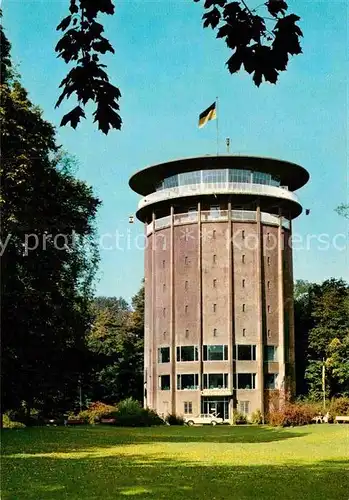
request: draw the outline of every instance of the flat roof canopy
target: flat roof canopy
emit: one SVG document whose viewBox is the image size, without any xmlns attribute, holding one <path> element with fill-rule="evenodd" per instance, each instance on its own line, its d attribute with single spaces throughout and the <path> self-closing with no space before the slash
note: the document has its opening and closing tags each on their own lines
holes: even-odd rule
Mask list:
<svg viewBox="0 0 349 500">
<path fill-rule="evenodd" d="M 201 170 L 230 168 L 235 169 L 255 170 L 276 175 L 280 177 L 281 185 L 286 185 L 292 192 L 305 185 L 309 179 L 309 174 L 306 169 L 301 166 L 294 163 L 277 159 L 252 156 L 245 156 L 223 155 L 216 156 L 207 155 L 198 157 L 178 159 L 151 166 L 137 172 L 130 178 L 129 185 L 136 192 L 144 196 L 156 191 L 156 187 L 163 179 L 179 173 Z"/>
</svg>

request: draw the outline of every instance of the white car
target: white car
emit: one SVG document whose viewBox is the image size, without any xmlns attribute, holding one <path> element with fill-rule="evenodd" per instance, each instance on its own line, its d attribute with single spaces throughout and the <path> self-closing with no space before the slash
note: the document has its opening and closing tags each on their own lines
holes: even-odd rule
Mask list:
<svg viewBox="0 0 349 500">
<path fill-rule="evenodd" d="M 222 424 L 223 423 L 223 419 L 213 414 L 202 414 L 196 417 L 187 417 L 184 419 L 186 424 L 190 426 L 194 425 L 195 424 L 208 424 L 214 426 L 218 424 Z"/>
</svg>

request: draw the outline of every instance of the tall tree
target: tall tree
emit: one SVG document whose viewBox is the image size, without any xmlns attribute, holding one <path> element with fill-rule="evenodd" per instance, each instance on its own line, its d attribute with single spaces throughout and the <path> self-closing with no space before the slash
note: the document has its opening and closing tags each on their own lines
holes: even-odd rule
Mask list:
<svg viewBox="0 0 349 500">
<path fill-rule="evenodd" d="M 309 358 L 306 374 L 310 393 L 315 397 L 319 397 L 322 391 L 321 378 L 321 372 L 323 361 L 326 365 L 327 394 L 331 396 L 349 394 L 349 379 L 346 375 L 349 371 L 349 360 L 347 356 L 349 329 L 349 286 L 342 280 L 331 279 L 312 287 L 312 307 L 311 314 L 313 325 L 309 332 L 308 348 Z"/>
<path fill-rule="evenodd" d="M 308 388 L 305 375 L 308 364 L 308 354 L 309 332 L 314 325 L 314 321 L 312 317 L 312 289 L 314 284 L 304 280 L 297 280 L 294 286 L 294 303 L 295 325 L 295 349 L 296 371 L 296 391 L 298 395 L 303 395 L 307 394 Z"/>
<path fill-rule="evenodd" d="M 3 45 L 1 96 L 0 114 L 2 134 L 1 189 L 1 237 L 2 277 L 1 281 L 2 303 L 2 370 L 3 410 L 17 408 L 24 402 L 28 413 L 33 406 L 48 411 L 72 401 L 76 395 L 79 376 L 84 369 L 85 351 L 85 333 L 90 321 L 89 305 L 92 294 L 92 283 L 98 260 L 98 254 L 94 239 L 94 218 L 100 201 L 93 196 L 91 188 L 74 177 L 67 167 L 68 161 L 62 162 L 62 156 L 55 141 L 53 126 L 44 120 L 40 110 L 30 102 L 26 91 L 12 75 L 9 50 L 10 46 L 1 27 L 1 38 Z"/>
<path fill-rule="evenodd" d="M 129 396 L 142 401 L 143 369 L 144 310 L 144 286 L 132 299 L 133 309 L 132 312 L 124 299 L 97 297 L 95 301 L 95 320 L 88 338 L 88 344 L 93 360 L 89 395 L 90 399 L 101 399 L 106 402 L 115 403 Z"/>
</svg>

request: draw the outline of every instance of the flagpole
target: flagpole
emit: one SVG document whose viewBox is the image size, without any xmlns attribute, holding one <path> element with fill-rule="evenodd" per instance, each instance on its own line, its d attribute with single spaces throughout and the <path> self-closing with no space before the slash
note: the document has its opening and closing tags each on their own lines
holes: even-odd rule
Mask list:
<svg viewBox="0 0 349 500">
<path fill-rule="evenodd" d="M 216 125 L 217 143 L 217 157 L 219 154 L 219 116 L 218 103 L 219 99 L 217 95 L 216 100 Z"/>
</svg>

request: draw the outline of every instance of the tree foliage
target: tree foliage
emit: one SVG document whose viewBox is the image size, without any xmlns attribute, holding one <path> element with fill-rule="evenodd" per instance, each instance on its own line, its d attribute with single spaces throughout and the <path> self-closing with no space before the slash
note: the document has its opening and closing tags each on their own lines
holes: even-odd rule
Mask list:
<svg viewBox="0 0 349 500">
<path fill-rule="evenodd" d="M 280 73 L 288 68 L 289 56 L 301 54 L 300 39 L 302 32 L 297 23 L 300 19 L 296 14 L 287 14 L 289 4 L 284 0 L 268 0 L 257 8 L 250 8 L 245 0 L 229 2 L 225 0 L 204 0 L 203 25 L 217 31 L 217 38 L 223 38 L 233 53 L 227 62 L 229 73 L 236 73 L 243 67 L 253 78 L 254 83 L 259 87 L 263 81 L 276 84 Z M 100 56 L 115 51 L 108 39 L 104 37 L 104 26 L 96 20 L 100 14 L 114 15 L 115 7 L 112 0 L 70 0 L 69 14 L 63 18 L 57 27 L 63 34 L 56 47 L 59 56 L 67 63 L 73 62 L 74 66 L 61 83 L 62 92 L 55 106 L 60 105 L 63 100 L 75 95 L 79 104 L 63 117 L 61 125 L 69 124 L 75 129 L 85 114 L 85 106 L 90 101 L 95 103 L 94 122 L 98 122 L 98 128 L 106 134 L 112 129 L 121 129 L 122 121 L 118 113 L 119 107 L 120 90 L 110 82 L 105 65 L 100 62 Z M 256 13 L 261 6 L 265 9 L 264 17 Z"/>
<path fill-rule="evenodd" d="M 1 288 L 2 302 L 2 370 L 3 410 L 26 406 L 28 414 L 34 405 L 38 408 L 52 408 L 76 397 L 78 378 L 84 369 L 85 355 L 85 333 L 90 321 L 89 305 L 92 294 L 92 283 L 99 255 L 94 244 L 94 218 L 100 202 L 93 195 L 91 188 L 74 177 L 66 166 L 61 168 L 62 154 L 56 144 L 53 126 L 42 118 L 41 111 L 30 102 L 26 91 L 19 82 L 12 78 L 8 42 L 5 46 L 7 53 L 2 66 L 1 98 L 0 113 L 2 134 L 1 189 L 1 238 L 2 272 Z M 1 28 L 1 40 L 7 39 Z M 69 159 L 65 158 L 65 165 L 69 164 Z"/>
<path fill-rule="evenodd" d="M 111 297 L 98 297 L 94 300 L 95 317 L 92 328 L 88 336 L 88 345 L 91 355 L 93 369 L 90 376 L 89 397 L 95 400 L 99 399 L 112 403 L 131 397 L 142 402 L 143 376 L 144 315 L 144 286 L 136 295 L 132 301 L 134 309 L 132 311 L 124 299 Z"/>
<path fill-rule="evenodd" d="M 56 28 L 64 33 L 54 49 L 67 64 L 73 62 L 74 66 L 60 84 L 62 91 L 55 106 L 59 107 L 63 100 L 75 95 L 79 104 L 68 113 L 64 115 L 61 122 L 62 126 L 69 123 L 75 129 L 82 118 L 86 118 L 84 108 L 90 101 L 96 104 L 96 108 L 93 114 L 94 120 L 102 132 L 108 134 L 110 128 L 121 129 L 122 121 L 118 113 L 119 107 L 118 101 L 121 96 L 120 90 L 111 83 L 105 70 L 106 66 L 100 62 L 100 56 L 108 52 L 113 53 L 115 52 L 108 39 L 103 36 L 104 26 L 96 21 L 100 14 L 114 15 L 115 7 L 111 0 L 70 0 L 69 15 L 64 18 Z"/>
<path fill-rule="evenodd" d="M 309 392 L 311 396 L 318 399 L 322 396 L 323 389 L 322 384 L 322 370 L 325 363 L 326 375 L 326 393 L 328 397 L 349 395 L 349 285 L 342 280 L 330 279 L 319 285 L 302 282 L 297 285 L 296 290 L 304 289 L 302 293 L 295 297 L 296 357 L 298 361 L 298 382 L 304 379 L 305 385 L 301 383 L 298 387 L 303 394 Z"/>
<path fill-rule="evenodd" d="M 349 219 L 349 204 L 341 203 L 343 204 L 339 205 L 336 209 L 336 212 L 340 215 L 348 219 Z"/>
<path fill-rule="evenodd" d="M 204 5 L 203 25 L 217 31 L 217 38 L 223 38 L 233 53 L 227 62 L 227 66 L 230 73 L 236 73 L 243 67 L 249 74 L 253 75 L 253 80 L 256 86 L 260 86 L 263 80 L 274 84 L 278 81 L 280 71 L 286 71 L 290 55 L 296 55 L 301 53 L 300 39 L 302 32 L 297 24 L 301 17 L 294 14 L 285 15 L 289 5 L 283 0 L 268 0 L 263 5 L 267 14 L 263 17 L 257 13 L 258 8 L 250 9 L 244 0 L 231 2 L 224 0 L 205 0 Z M 270 20 L 267 15 L 271 16 L 272 27 L 267 27 Z M 201 0 L 193 0 L 197 2 Z"/>
</svg>

